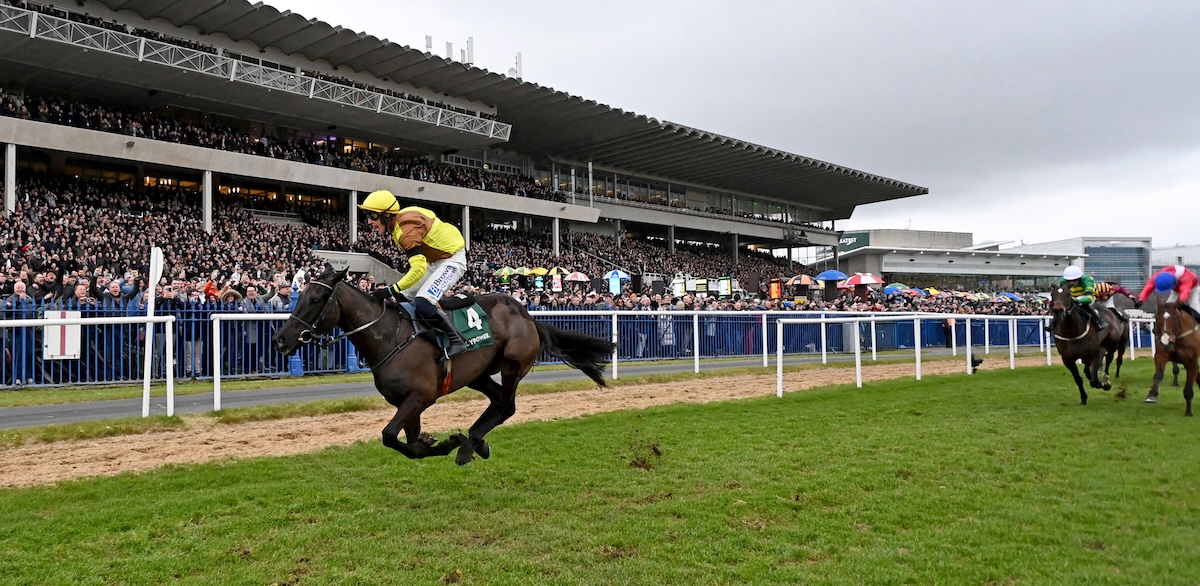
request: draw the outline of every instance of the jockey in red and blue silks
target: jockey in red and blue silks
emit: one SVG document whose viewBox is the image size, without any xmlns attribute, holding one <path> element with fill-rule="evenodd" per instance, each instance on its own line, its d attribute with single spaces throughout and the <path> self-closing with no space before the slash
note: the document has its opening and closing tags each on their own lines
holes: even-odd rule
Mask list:
<svg viewBox="0 0 1200 586">
<path fill-rule="evenodd" d="M 1167 296 L 1166 303 L 1184 301 L 1183 305 L 1192 312 L 1193 316 L 1200 320 L 1200 287 L 1196 287 L 1200 280 L 1194 272 L 1181 265 L 1169 265 L 1152 275 L 1139 296 L 1139 302 L 1144 302 L 1153 292 Z"/>
</svg>

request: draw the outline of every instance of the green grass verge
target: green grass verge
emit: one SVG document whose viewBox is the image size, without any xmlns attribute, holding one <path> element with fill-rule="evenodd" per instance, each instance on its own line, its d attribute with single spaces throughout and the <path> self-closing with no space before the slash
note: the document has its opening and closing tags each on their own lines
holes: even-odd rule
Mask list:
<svg viewBox="0 0 1200 586">
<path fill-rule="evenodd" d="M 410 461 L 372 441 L 299 456 L 175 466 L 143 474 L 65 482 L 59 486 L 0 490 L 0 576 L 14 584 L 346 584 L 416 583 L 505 584 L 1194 584 L 1200 569 L 1197 420 L 1184 418 L 1181 393 L 1169 387 L 1158 406 L 1097 391 L 1083 408 L 1064 368 L 1057 367 L 874 382 L 862 389 L 844 385 L 767 398 L 699 405 L 681 404 L 560 421 L 501 426 L 490 435 L 494 458 L 459 468 L 448 458 Z M 1131 392 L 1148 378 L 1148 361 L 1140 361 L 1127 372 Z"/>
</svg>

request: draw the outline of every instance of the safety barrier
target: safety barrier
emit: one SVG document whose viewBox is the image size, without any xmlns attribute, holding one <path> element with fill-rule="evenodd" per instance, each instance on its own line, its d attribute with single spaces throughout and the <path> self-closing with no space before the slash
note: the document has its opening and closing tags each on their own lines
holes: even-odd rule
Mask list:
<svg viewBox="0 0 1200 586">
<path fill-rule="evenodd" d="M 0 339 L 5 359 L 0 365 L 0 388 L 127 383 L 135 380 L 212 379 L 214 384 L 214 409 L 220 409 L 221 380 L 233 378 L 298 376 L 369 369 L 346 339 L 327 347 L 305 345 L 291 358 L 272 351 L 269 340 L 289 314 L 246 312 L 239 304 L 192 305 L 159 309 L 164 315 L 147 322 L 145 317 L 116 315 L 119 311 L 101 308 L 79 311 L 84 325 L 78 334 L 82 352 L 77 359 L 48 359 L 41 350 L 46 338 L 46 320 L 13 318 L 41 317 L 45 310 L 56 310 L 58 306 L 9 308 L 0 323 L 5 333 Z M 617 345 L 611 363 L 611 378 L 620 378 L 619 364 L 660 360 L 690 360 L 698 373 L 703 358 L 761 357 L 764 368 L 772 356 L 793 355 L 820 355 L 825 363 L 828 353 L 859 354 L 869 348 L 873 361 L 881 350 L 910 350 L 947 345 L 954 356 L 965 346 L 988 355 L 994 347 L 1037 346 L 1051 362 L 1052 339 L 1041 329 L 1047 317 L 832 312 L 818 313 L 752 311 L 581 311 L 560 310 L 530 312 L 542 322 L 613 341 Z M 1148 329 L 1152 320 L 1134 319 L 1138 334 L 1131 337 L 1130 350 L 1153 346 Z M 145 343 L 145 323 L 155 323 L 153 347 Z M 167 317 L 179 335 L 164 336 Z M 541 363 L 557 362 L 551 356 L 541 355 Z M 958 322 L 952 330 L 945 327 L 947 318 Z"/>
</svg>

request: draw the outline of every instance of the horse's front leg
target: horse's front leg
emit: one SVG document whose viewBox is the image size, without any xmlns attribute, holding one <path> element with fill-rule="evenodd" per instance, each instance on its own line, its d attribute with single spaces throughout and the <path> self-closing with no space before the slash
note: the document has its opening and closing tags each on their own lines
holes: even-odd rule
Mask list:
<svg viewBox="0 0 1200 586">
<path fill-rule="evenodd" d="M 1165 352 L 1161 352 L 1155 356 L 1155 370 L 1152 385 L 1147 397 L 1144 401 L 1146 403 L 1157 403 L 1158 399 L 1159 387 L 1164 377 L 1166 363 Z"/>
<path fill-rule="evenodd" d="M 429 455 L 430 444 L 423 441 L 420 435 L 420 415 L 432 403 L 427 401 L 416 393 L 409 393 L 400 404 L 395 415 L 382 431 L 382 443 L 386 446 L 397 451 L 411 459 L 425 458 Z M 406 441 L 400 441 L 399 436 L 401 429 L 405 430 Z"/>
<path fill-rule="evenodd" d="M 1180 368 L 1178 363 L 1172 363 L 1173 373 L 1173 379 L 1172 386 L 1179 387 L 1179 380 Z"/>
<path fill-rule="evenodd" d="M 1186 379 L 1183 393 L 1186 404 L 1186 409 L 1185 416 L 1189 417 L 1193 416 L 1192 405 L 1194 386 L 1197 380 L 1198 372 L 1200 368 L 1195 360 L 1189 360 L 1186 366 Z"/>
<path fill-rule="evenodd" d="M 1074 359 L 1063 356 L 1061 359 L 1063 363 L 1068 369 L 1072 375 L 1074 381 L 1078 388 L 1080 395 L 1082 406 L 1087 404 L 1088 395 L 1084 389 L 1083 380 L 1080 374 L 1078 368 Z"/>
</svg>

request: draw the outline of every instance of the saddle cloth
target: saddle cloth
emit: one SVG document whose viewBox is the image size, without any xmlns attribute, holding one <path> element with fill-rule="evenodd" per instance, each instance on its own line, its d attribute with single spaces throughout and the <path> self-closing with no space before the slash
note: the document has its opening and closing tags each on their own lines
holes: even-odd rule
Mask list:
<svg viewBox="0 0 1200 586">
<path fill-rule="evenodd" d="M 468 351 L 494 344 L 489 318 L 478 302 L 447 311 L 448 316 L 466 341 Z M 417 333 L 431 332 L 440 348 L 446 348 L 450 345 L 448 337 L 442 332 L 429 327 L 421 319 L 411 319 Z M 415 316 L 415 305 L 411 302 L 405 302 L 400 304 L 401 309 L 411 318 Z"/>
</svg>

